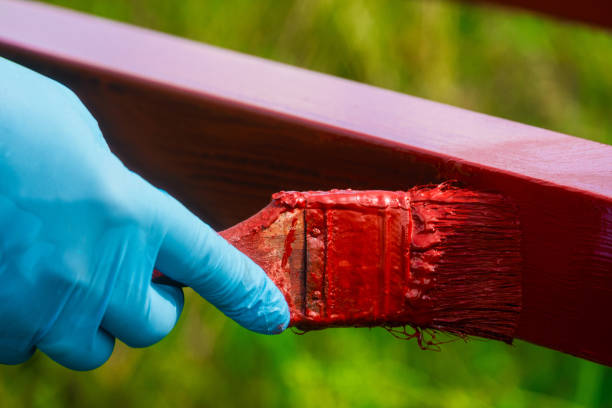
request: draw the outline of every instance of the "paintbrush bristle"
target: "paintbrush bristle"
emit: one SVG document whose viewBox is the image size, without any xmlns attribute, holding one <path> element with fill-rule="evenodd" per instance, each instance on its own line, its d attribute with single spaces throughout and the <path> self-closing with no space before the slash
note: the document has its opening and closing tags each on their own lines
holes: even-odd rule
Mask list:
<svg viewBox="0 0 612 408">
<path fill-rule="evenodd" d="M 412 219 L 411 272 L 416 280 L 428 276 L 435 276 L 436 282 L 429 289 L 429 296 L 436 301 L 431 303 L 432 318 L 427 327 L 462 335 L 472 335 L 511 342 L 517 325 L 521 307 L 521 276 L 520 233 L 515 206 L 498 194 L 484 193 L 458 187 L 448 184 L 433 187 L 415 188 L 410 191 Z"/>
</svg>

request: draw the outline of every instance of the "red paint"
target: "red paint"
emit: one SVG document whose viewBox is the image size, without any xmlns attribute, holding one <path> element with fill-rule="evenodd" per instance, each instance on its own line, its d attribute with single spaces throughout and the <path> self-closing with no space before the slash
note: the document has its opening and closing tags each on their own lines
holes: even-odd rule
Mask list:
<svg viewBox="0 0 612 408">
<path fill-rule="evenodd" d="M 295 228 L 297 221 L 296 217 L 292 221 L 291 227 L 287 233 L 287 236 L 285 240 L 283 255 L 281 263 L 281 267 L 286 267 L 290 256 L 292 252 L 292 245 L 295 240 L 295 232 L 296 234 Z"/>
<path fill-rule="evenodd" d="M 224 229 L 253 214 L 267 203 L 271 194 L 280 190 L 330 189 L 338 186 L 365 189 L 405 190 L 409 186 L 456 179 L 472 187 L 501 193 L 517 204 L 522 233 L 523 282 L 522 309 L 516 337 L 538 344 L 612 366 L 612 325 L 606 324 L 612 300 L 612 147 L 589 141 L 269 61 L 122 24 L 35 3 L 0 0 L 0 54 L 58 80 L 73 89 L 93 113 L 113 151 L 127 166 L 178 198 L 215 229 Z M 299 263 L 293 253 L 288 262 Z"/>
<path fill-rule="evenodd" d="M 499 195 L 479 192 L 444 184 L 436 187 L 416 188 L 407 192 L 334 190 L 327 192 L 286 192 L 275 194 L 270 205 L 246 223 L 260 226 L 255 230 L 239 225 L 221 233 L 224 237 L 259 263 L 284 293 L 291 310 L 291 324 L 304 330 L 338 326 L 410 326 L 499 339 L 510 342 L 513 338 L 520 311 L 520 234 L 514 206 Z M 282 226 L 277 244 L 277 232 L 270 232 L 281 215 L 292 220 L 278 225 L 290 225 L 284 239 Z M 295 246 L 296 232 L 304 234 L 302 241 Z M 278 217 L 272 220 L 270 213 Z"/>
</svg>

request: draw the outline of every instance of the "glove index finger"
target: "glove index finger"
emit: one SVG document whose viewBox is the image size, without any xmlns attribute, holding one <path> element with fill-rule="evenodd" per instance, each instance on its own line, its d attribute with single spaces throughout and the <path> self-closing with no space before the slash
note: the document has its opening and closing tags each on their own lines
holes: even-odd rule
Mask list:
<svg viewBox="0 0 612 408">
<path fill-rule="evenodd" d="M 166 232 L 156 262 L 156 268 L 169 277 L 191 287 L 225 314 L 246 328 L 256 332 L 267 334 L 281 333 L 289 324 L 289 313 L 287 304 L 282 294 L 261 268 L 233 246 L 171 196 L 162 193 L 164 205 L 160 211 Z"/>
</svg>

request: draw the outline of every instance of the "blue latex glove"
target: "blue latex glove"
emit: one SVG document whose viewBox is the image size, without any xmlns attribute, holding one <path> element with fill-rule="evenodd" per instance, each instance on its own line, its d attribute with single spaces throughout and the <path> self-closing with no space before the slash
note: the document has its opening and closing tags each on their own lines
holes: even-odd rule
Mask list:
<svg viewBox="0 0 612 408">
<path fill-rule="evenodd" d="M 184 300 L 181 289 L 150 282 L 154 266 L 169 277 L 189 285 L 228 316 L 247 328 L 260 333 L 278 333 L 285 329 L 289 320 L 288 307 L 281 293 L 258 266 L 229 244 L 176 200 L 127 169 L 109 150 L 93 117 L 70 90 L 56 82 L 0 57 L 0 363 L 12 364 L 23 362 L 38 348 L 58 363 L 74 369 L 85 370 L 100 366 L 110 357 L 116 337 L 134 348 L 153 344 L 169 333 L 178 319 Z"/>
</svg>

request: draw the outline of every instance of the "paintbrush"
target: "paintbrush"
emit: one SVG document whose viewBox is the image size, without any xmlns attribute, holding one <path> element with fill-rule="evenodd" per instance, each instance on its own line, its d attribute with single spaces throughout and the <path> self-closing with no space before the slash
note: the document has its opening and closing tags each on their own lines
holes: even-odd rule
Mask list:
<svg viewBox="0 0 612 408">
<path fill-rule="evenodd" d="M 406 337 L 417 337 L 422 347 L 422 333 L 426 330 L 441 331 L 463 336 L 476 336 L 512 342 L 521 309 L 521 277 L 520 232 L 515 206 L 501 195 L 462 187 L 450 182 L 437 185 L 416 187 L 408 191 L 365 191 L 343 190 L 275 193 L 269 205 L 250 218 L 220 233 L 226 239 L 262 267 L 283 293 L 290 307 L 291 326 L 305 331 L 333 327 L 363 327 L 382 326 L 388 328 L 403 327 Z M 405 331 L 406 325 L 415 328 L 412 336 Z"/>
</svg>

